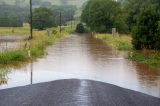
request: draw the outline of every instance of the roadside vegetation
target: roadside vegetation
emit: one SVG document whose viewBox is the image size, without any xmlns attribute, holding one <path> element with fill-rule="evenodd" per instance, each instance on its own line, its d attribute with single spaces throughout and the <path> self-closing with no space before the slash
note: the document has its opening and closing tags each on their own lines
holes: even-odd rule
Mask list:
<svg viewBox="0 0 160 106">
<path fill-rule="evenodd" d="M 4 51 L 0 53 L 0 64 L 13 64 L 19 62 L 24 62 L 44 56 L 46 47 L 52 44 L 58 39 L 62 38 L 69 34 L 74 32 L 74 25 L 72 25 L 72 30 L 70 25 L 67 25 L 67 22 L 73 21 L 75 13 L 77 9 L 75 6 L 71 5 L 53 5 L 49 2 L 43 2 L 39 0 L 33 2 L 33 14 L 32 18 L 33 22 L 33 39 L 27 40 L 29 39 L 22 40 L 23 45 L 20 49 Z M 29 26 L 30 21 L 29 17 L 30 17 L 28 5 L 24 3 L 20 2 L 16 2 L 15 5 L 8 4 L 4 1 L 4 2 L 0 3 L 0 36 L 3 35 L 8 35 L 12 36 L 13 35 L 17 35 L 21 36 L 25 35 L 29 36 L 30 34 L 30 24 Z M 61 24 L 62 30 L 61 34 L 59 28 L 59 27 Z"/>
<path fill-rule="evenodd" d="M 26 23 L 22 26 L 24 27 L 0 27 L 0 36 L 3 35 L 29 35 L 30 33 L 30 31 L 29 24 L 26 24 Z"/>
<path fill-rule="evenodd" d="M 116 49 L 121 50 L 127 51 L 132 50 L 132 43 L 131 45 L 132 38 L 130 36 L 124 35 L 123 35 L 119 37 L 120 36 L 114 37 L 113 38 L 112 34 L 96 34 L 95 37 L 101 39 L 108 44 L 109 44 Z"/>
<path fill-rule="evenodd" d="M 147 55 L 147 51 L 143 53 L 137 52 L 133 53 L 133 55 L 132 59 L 138 62 L 140 62 L 148 65 L 154 68 L 160 68 L 160 52 L 155 52 L 155 51 L 151 53 L 148 53 Z"/>
<path fill-rule="evenodd" d="M 110 0 L 90 0 L 83 8 L 83 10 L 81 18 L 81 22 L 85 24 L 89 28 L 91 32 L 98 33 L 94 35 L 95 37 L 101 39 L 107 43 L 113 46 L 115 49 L 128 51 L 131 52 L 131 59 L 135 60 L 135 61 L 147 64 L 150 66 L 159 68 L 160 63 L 159 61 L 160 39 L 160 4 L 159 0 L 146 0 L 144 3 L 144 0 L 116 0 L 118 1 Z M 120 37 L 116 36 L 113 37 L 111 33 L 112 33 L 112 28 L 116 28 L 116 34 L 121 35 Z M 146 53 L 146 51 L 155 51 L 152 53 Z M 144 52 L 139 52 L 139 51 L 143 51 Z"/>
<path fill-rule="evenodd" d="M 25 62 L 29 60 L 34 59 L 41 57 L 45 55 L 45 50 L 47 46 L 51 45 L 58 39 L 65 37 L 68 33 L 66 30 L 63 30 L 62 33 L 59 33 L 58 28 L 51 28 L 52 33 L 49 37 L 47 34 L 46 30 L 38 31 L 34 31 L 33 36 L 34 36 L 33 39 L 29 40 L 25 40 L 23 41 L 25 44 L 23 48 L 17 50 L 7 51 L 0 53 L 0 64 L 13 64 L 19 62 Z"/>
</svg>

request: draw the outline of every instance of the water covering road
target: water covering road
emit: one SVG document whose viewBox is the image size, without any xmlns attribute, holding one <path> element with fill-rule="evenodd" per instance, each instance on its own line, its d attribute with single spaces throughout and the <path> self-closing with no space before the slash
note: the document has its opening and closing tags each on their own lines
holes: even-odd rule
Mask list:
<svg viewBox="0 0 160 106">
<path fill-rule="evenodd" d="M 92 36 L 82 35 L 72 35 L 64 39 L 58 41 L 52 46 L 47 49 L 47 52 L 45 57 L 29 63 L 21 67 L 15 68 L 10 67 L 6 68 L 0 68 L 1 74 L 0 73 L 1 82 L 0 89 L 12 88 L 13 87 L 27 85 L 31 84 L 36 83 L 51 81 L 61 79 L 69 79 L 73 78 L 80 79 L 86 79 L 100 81 L 116 85 L 125 88 L 137 91 L 148 94 L 153 96 L 160 97 L 160 70 L 152 69 L 142 64 L 134 62 L 128 59 L 127 58 L 128 53 L 124 52 L 121 52 L 114 50 L 108 45 L 102 42 L 101 40 L 93 38 Z"/>
</svg>

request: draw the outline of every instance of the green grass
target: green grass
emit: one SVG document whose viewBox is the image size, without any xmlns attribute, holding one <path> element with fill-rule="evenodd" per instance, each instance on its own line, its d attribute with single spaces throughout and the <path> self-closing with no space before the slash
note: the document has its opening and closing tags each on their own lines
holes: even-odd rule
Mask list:
<svg viewBox="0 0 160 106">
<path fill-rule="evenodd" d="M 123 35 L 119 37 L 114 37 L 110 34 L 96 34 L 95 37 L 101 39 L 105 42 L 110 45 L 116 49 L 125 51 L 130 50 L 132 50 L 132 46 L 131 42 L 132 38 L 129 36 Z"/>
<path fill-rule="evenodd" d="M 133 57 L 132 55 L 131 59 L 140 63 L 146 64 L 153 68 L 160 68 L 160 54 L 159 52 L 151 53 L 147 53 L 145 54 L 141 52 L 141 53 L 137 51 L 133 50 L 133 47 L 131 42 L 132 40 L 131 36 L 121 35 L 123 36 L 118 37 L 114 37 L 110 34 L 95 34 L 97 35 L 93 35 L 97 38 L 102 40 L 116 49 L 124 51 L 134 51 L 133 53 Z"/>
<path fill-rule="evenodd" d="M 156 68 L 160 68 L 160 53 L 146 54 L 135 52 L 133 54 L 132 60 L 142 63 L 149 65 L 151 67 Z"/>
<path fill-rule="evenodd" d="M 69 34 L 68 33 L 65 29 L 61 34 L 58 32 L 58 28 L 52 28 L 51 30 L 55 33 L 51 33 L 53 34 L 49 36 L 48 37 L 46 31 L 34 31 L 33 35 L 33 39 L 32 39 L 28 41 L 29 40 L 25 40 L 22 42 L 28 42 L 30 46 L 17 50 L 12 51 L 8 51 L 0 53 L 0 64 L 12 64 L 16 62 L 23 62 L 27 61 L 31 59 L 40 58 L 38 57 L 43 57 L 44 53 L 45 55 L 45 50 L 47 46 L 51 45 L 58 39 L 65 37 L 65 36 Z M 30 51 L 31 56 L 28 55 L 28 51 Z"/>
<path fill-rule="evenodd" d="M 24 61 L 28 58 L 27 53 L 26 51 L 21 50 L 17 50 L 15 51 L 9 51 L 2 53 L 0 53 L 0 64 L 7 64 L 11 62 L 12 61 L 13 62 L 14 61 L 15 62 L 20 61 Z"/>
<path fill-rule="evenodd" d="M 30 33 L 30 31 L 29 24 L 24 24 L 24 26 L 22 27 L 0 27 L 0 35 L 29 35 Z"/>
</svg>

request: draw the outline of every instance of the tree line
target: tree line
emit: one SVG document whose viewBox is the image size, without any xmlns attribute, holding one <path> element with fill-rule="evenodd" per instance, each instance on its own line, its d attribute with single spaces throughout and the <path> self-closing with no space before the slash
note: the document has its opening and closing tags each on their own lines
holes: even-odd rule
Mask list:
<svg viewBox="0 0 160 106">
<path fill-rule="evenodd" d="M 55 26 L 59 26 L 60 22 L 60 11 L 62 15 L 61 18 L 61 24 L 64 25 L 65 25 L 67 21 L 73 20 L 75 12 L 77 8 L 75 6 L 69 5 L 62 5 L 60 6 L 52 5 L 48 7 L 47 5 L 35 7 L 33 4 L 33 27 L 36 29 L 44 29 Z M 25 7 L 22 7 L 14 5 L 2 4 L 4 5 L 0 5 L 0 27 L 22 27 L 23 25 L 23 23 L 30 23 L 30 19 L 29 6 Z"/>
<path fill-rule="evenodd" d="M 84 23 L 89 27 L 91 31 L 102 33 L 111 33 L 111 29 L 115 27 L 116 28 L 118 29 L 118 32 L 123 33 L 131 33 L 133 38 L 132 44 L 133 43 L 135 49 L 160 49 L 160 1 L 158 0 L 116 0 L 118 1 L 110 0 L 90 0 L 84 8 L 82 13 L 81 20 Z"/>
<path fill-rule="evenodd" d="M 45 7 L 41 7 L 34 9 L 33 14 L 33 27 L 37 29 L 44 29 L 54 26 L 59 26 L 60 24 L 61 23 L 61 25 L 66 25 L 67 22 L 73 20 L 74 18 L 75 13 L 76 9 L 76 7 L 71 5 L 63 6 L 57 6 L 55 5 L 50 8 Z M 60 16 L 61 13 L 61 18 Z M 61 22 L 60 21 L 61 19 Z"/>
<path fill-rule="evenodd" d="M 28 22 L 29 9 L 25 8 L 12 5 L 2 4 L 0 6 L 0 27 L 21 27 L 23 26 L 23 22 Z"/>
</svg>

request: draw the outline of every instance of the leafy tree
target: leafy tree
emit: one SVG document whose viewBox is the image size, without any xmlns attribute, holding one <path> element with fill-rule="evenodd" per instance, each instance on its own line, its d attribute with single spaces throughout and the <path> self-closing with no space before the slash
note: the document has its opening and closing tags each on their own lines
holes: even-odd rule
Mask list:
<svg viewBox="0 0 160 106">
<path fill-rule="evenodd" d="M 127 32 L 127 25 L 124 20 L 124 13 L 123 15 L 120 3 L 112 0 L 93 0 L 89 1 L 82 13 L 82 22 L 84 22 L 90 27 L 92 31 L 101 32 L 111 32 L 111 30 L 114 26 L 115 27 L 120 31 L 118 32 Z"/>
<path fill-rule="evenodd" d="M 39 7 L 41 8 L 36 8 L 33 12 L 33 27 L 37 29 L 42 30 L 53 26 L 53 20 L 54 18 L 53 17 L 52 10 L 44 7 Z"/>
<path fill-rule="evenodd" d="M 130 24 L 130 28 L 132 31 L 133 40 L 133 44 L 136 49 L 160 49 L 160 32 L 159 28 L 160 14 L 160 6 L 159 1 L 155 0 L 146 0 L 145 2 L 141 0 L 127 0 L 129 7 L 133 9 L 126 8 L 128 9 L 125 10 L 128 10 L 128 24 Z"/>
<path fill-rule="evenodd" d="M 29 10 L 27 8 L 23 7 L 16 6 L 12 5 L 11 5 L 4 4 L 0 5 L 0 27 L 22 27 L 23 23 L 24 22 L 28 22 Z"/>
</svg>

